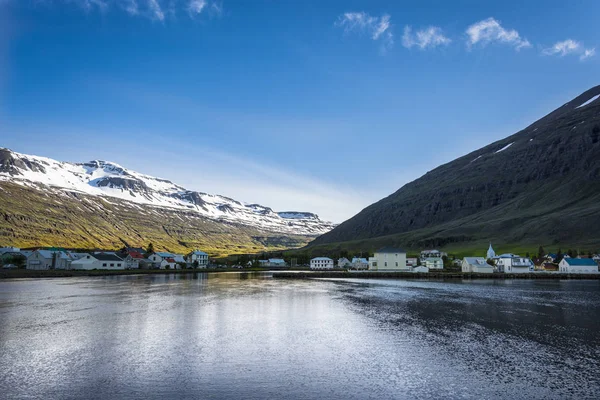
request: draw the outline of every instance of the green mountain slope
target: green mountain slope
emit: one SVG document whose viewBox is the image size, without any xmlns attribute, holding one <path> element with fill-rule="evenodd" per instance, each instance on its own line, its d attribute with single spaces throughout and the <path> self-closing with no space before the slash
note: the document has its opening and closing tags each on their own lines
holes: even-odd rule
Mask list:
<svg viewBox="0 0 600 400">
<path fill-rule="evenodd" d="M 212 257 L 240 253 L 250 253 L 299 247 L 307 244 L 312 237 L 268 232 L 244 225 L 207 219 L 192 211 L 144 206 L 114 198 L 105 198 L 45 187 L 39 189 L 23 186 L 7 181 L 0 181 L 0 245 L 29 246 L 48 246 L 90 248 L 119 248 L 124 245 L 145 247 L 151 241 L 156 249 L 184 253 L 196 248 L 206 250 Z"/>
</svg>

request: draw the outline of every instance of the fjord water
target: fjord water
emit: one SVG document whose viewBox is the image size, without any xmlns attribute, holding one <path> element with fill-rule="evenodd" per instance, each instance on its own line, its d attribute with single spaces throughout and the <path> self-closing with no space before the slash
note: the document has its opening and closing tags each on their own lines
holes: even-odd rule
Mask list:
<svg viewBox="0 0 600 400">
<path fill-rule="evenodd" d="M 279 398 L 301 399 L 424 398 L 600 398 L 600 281 L 516 280 L 512 281 L 340 280 L 273 280 L 269 274 L 226 274 L 204 274 L 107 277 L 0 281 L 0 398 L 87 399 L 239 398 L 254 399 Z"/>
</svg>

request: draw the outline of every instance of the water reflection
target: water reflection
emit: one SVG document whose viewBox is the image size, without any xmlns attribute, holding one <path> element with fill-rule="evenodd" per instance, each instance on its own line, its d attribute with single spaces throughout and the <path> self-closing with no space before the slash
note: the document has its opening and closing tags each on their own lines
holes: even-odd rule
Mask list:
<svg viewBox="0 0 600 400">
<path fill-rule="evenodd" d="M 193 273 L 139 276 L 0 281 L 0 384 L 5 398 L 224 398 L 264 398 L 323 399 L 346 398 L 598 398 L 600 383 L 593 372 L 599 367 L 600 329 L 600 289 L 598 281 L 470 281 L 460 282 L 351 280 L 279 281 L 261 273 L 234 273 L 212 274 Z"/>
</svg>

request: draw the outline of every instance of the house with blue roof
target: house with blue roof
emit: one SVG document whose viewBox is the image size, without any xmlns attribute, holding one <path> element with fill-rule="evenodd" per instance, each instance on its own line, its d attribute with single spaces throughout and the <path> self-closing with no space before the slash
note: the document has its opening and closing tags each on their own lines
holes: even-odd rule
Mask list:
<svg viewBox="0 0 600 400">
<path fill-rule="evenodd" d="M 593 259 L 589 258 L 564 258 L 559 264 L 559 272 L 568 273 L 599 273 L 598 265 Z"/>
<path fill-rule="evenodd" d="M 202 268 L 206 268 L 208 264 L 209 260 L 209 258 L 208 254 L 204 252 L 199 250 L 196 250 L 189 253 L 186 257 L 187 264 L 193 267 Z"/>
</svg>

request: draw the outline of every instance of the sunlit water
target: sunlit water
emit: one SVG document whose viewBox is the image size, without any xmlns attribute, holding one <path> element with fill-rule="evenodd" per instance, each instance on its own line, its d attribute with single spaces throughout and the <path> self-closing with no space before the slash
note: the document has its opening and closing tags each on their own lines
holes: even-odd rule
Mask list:
<svg viewBox="0 0 600 400">
<path fill-rule="evenodd" d="M 285 398 L 293 399 L 490 398 L 530 399 L 539 398 L 600 398 L 600 281 L 485 281 L 459 282 L 379 280 L 323 280 L 301 281 L 270 279 L 269 275 L 199 274 L 0 281 L 0 398 L 79 399 L 160 399 L 167 398 L 200 399 L 252 399 Z"/>
</svg>

